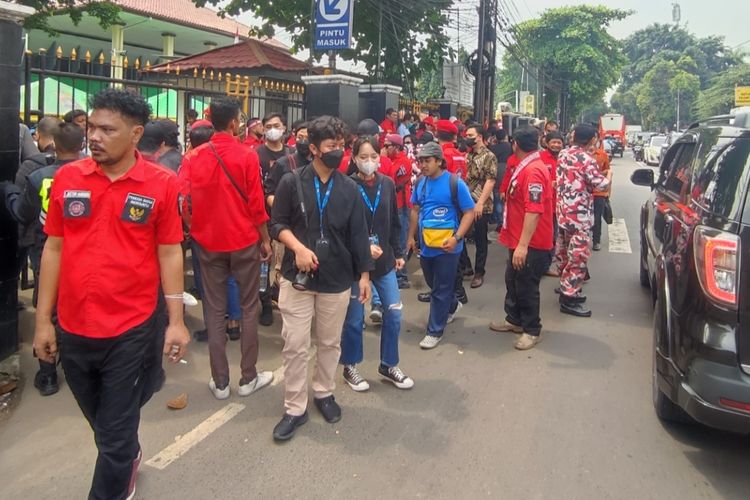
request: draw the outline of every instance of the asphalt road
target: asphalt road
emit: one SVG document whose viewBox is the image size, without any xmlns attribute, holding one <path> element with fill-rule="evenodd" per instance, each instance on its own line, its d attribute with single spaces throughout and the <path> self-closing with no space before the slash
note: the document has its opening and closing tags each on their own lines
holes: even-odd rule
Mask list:
<svg viewBox="0 0 750 500">
<path fill-rule="evenodd" d="M 146 461 L 161 453 L 175 460 L 162 469 L 143 464 L 139 478 L 137 499 L 356 498 L 665 499 L 749 498 L 750 439 L 694 426 L 662 425 L 651 406 L 651 307 L 647 292 L 639 286 L 637 273 L 638 207 L 649 191 L 629 184 L 629 175 L 636 166 L 628 157 L 614 160 L 615 186 L 612 202 L 616 218 L 624 218 L 630 245 L 620 236 L 610 252 L 606 234 L 602 251 L 594 254 L 590 264 L 592 279 L 585 289 L 595 316 L 584 320 L 559 314 L 552 277 L 543 280 L 543 342 L 528 353 L 513 350 L 513 335 L 490 333 L 487 324 L 501 317 L 504 288 L 501 274 L 507 254 L 498 243 L 491 244 L 487 281 L 481 289 L 470 291 L 470 300 L 437 349 L 426 352 L 418 348 L 429 306 L 416 302 L 416 294 L 425 285 L 415 275 L 416 288 L 405 291 L 400 365 L 417 382 L 411 391 L 400 391 L 376 379 L 378 339 L 376 328 L 367 327 L 363 372 L 373 386 L 368 393 L 353 393 L 341 380 L 335 394 L 343 409 L 343 421 L 329 426 L 312 407 L 311 418 L 292 441 L 280 446 L 272 442 L 271 430 L 282 414 L 282 385 L 271 386 L 246 399 L 234 395 L 223 403 L 212 398 L 206 386 L 209 377 L 207 345 L 192 344 L 188 365 L 169 366 L 166 387 L 142 410 L 141 441 Z M 96 454 L 92 435 L 66 386 L 55 396 L 42 399 L 28 381 L 36 368 L 30 354 L 31 314 L 23 313 L 23 366 L 27 381 L 20 404 L 0 428 L 0 497 L 10 499 L 85 498 Z M 280 368 L 280 317 L 273 327 L 262 330 L 260 369 Z M 166 409 L 166 401 L 183 391 L 189 393 L 189 406 L 180 412 Z M 182 453 L 163 452 L 170 444 L 192 442 L 203 430 L 205 438 Z M 231 358 L 238 367 L 238 344 L 230 343 Z M 201 325 L 196 315 L 189 322 L 194 329 Z"/>
</svg>

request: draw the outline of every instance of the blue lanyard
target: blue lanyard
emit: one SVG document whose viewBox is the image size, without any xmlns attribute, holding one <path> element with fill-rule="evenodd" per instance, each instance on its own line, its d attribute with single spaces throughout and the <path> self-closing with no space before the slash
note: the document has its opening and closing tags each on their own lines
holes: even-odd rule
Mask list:
<svg viewBox="0 0 750 500">
<path fill-rule="evenodd" d="M 318 177 L 314 175 L 314 183 L 316 191 L 316 197 L 317 205 L 319 210 L 321 238 L 325 237 L 324 236 L 323 223 L 323 218 L 325 209 L 328 203 L 333 186 L 334 181 L 333 177 L 331 177 L 325 194 L 321 201 L 320 182 Z"/>
<path fill-rule="evenodd" d="M 379 205 L 381 197 L 382 185 L 382 180 L 378 185 L 378 187 L 374 203 L 371 202 L 362 186 L 358 184 L 358 188 L 367 206 L 371 212 L 372 216 L 372 220 L 370 224 L 370 233 L 372 233 L 372 226 L 374 222 L 375 213 Z"/>
</svg>

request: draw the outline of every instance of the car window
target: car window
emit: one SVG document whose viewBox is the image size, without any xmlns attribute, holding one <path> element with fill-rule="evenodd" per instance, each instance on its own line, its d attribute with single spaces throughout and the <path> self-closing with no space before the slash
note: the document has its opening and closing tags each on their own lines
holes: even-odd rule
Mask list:
<svg viewBox="0 0 750 500">
<path fill-rule="evenodd" d="M 696 145 L 693 143 L 686 143 L 674 146 L 678 149 L 672 160 L 667 166 L 667 175 L 665 183 L 665 189 L 670 192 L 681 202 L 687 201 L 687 196 L 690 183 L 691 168 L 693 161 L 693 155 Z"/>
<path fill-rule="evenodd" d="M 733 219 L 738 218 L 744 201 L 747 184 L 750 177 L 750 139 L 735 139 L 716 137 L 712 137 L 700 146 L 706 150 L 700 151 L 701 161 L 693 176 L 693 184 L 691 196 L 695 203 L 715 214 Z"/>
<path fill-rule="evenodd" d="M 650 146 L 655 147 L 659 147 L 665 143 L 666 141 L 666 137 L 664 136 L 654 136 L 650 138 Z"/>
</svg>

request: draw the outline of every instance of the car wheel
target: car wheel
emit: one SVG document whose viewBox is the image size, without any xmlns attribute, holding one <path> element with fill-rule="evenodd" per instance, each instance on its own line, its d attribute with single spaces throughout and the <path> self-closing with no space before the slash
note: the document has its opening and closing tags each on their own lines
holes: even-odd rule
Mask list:
<svg viewBox="0 0 750 500">
<path fill-rule="evenodd" d="M 658 340 L 666 329 L 666 321 L 667 321 L 663 293 L 658 293 L 654 316 L 653 340 L 652 359 L 652 398 L 655 412 L 660 419 L 666 421 L 684 423 L 694 423 L 694 420 L 681 408 L 672 401 L 660 388 L 658 384 L 657 359 L 658 354 L 657 352 Z"/>
</svg>

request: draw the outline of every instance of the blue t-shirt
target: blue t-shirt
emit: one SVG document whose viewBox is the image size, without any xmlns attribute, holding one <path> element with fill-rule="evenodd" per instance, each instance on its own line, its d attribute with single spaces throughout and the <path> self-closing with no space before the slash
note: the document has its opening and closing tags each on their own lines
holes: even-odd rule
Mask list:
<svg viewBox="0 0 750 500">
<path fill-rule="evenodd" d="M 449 222 L 452 226 L 454 231 L 459 227 L 460 219 L 451 196 L 450 183 L 451 174 L 446 171 L 439 177 L 435 179 L 427 177 L 420 178 L 414 187 L 411 202 L 420 207 L 419 216 L 419 225 L 420 231 L 418 235 L 421 247 L 421 255 L 425 257 L 435 257 L 446 253 L 441 249 L 426 246 L 421 236 L 421 230 L 426 220 L 432 223 L 442 221 Z M 459 178 L 457 182 L 457 191 L 456 196 L 458 205 L 464 213 L 473 210 L 475 205 L 467 185 Z M 461 253 L 464 243 L 462 239 L 456 247 L 454 253 Z"/>
</svg>

